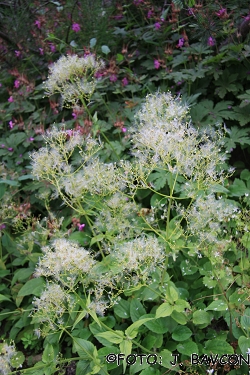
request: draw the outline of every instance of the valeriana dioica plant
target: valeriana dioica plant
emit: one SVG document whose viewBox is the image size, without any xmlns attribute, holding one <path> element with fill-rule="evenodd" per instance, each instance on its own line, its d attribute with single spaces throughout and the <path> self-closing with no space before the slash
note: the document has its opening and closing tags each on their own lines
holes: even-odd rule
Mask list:
<svg viewBox="0 0 250 375">
<path fill-rule="evenodd" d="M 233 329 L 231 303 L 227 290 L 237 281 L 224 254 L 237 249 L 232 246 L 232 229 L 236 226 L 240 213 L 236 203 L 226 199 L 224 183 L 233 170 L 226 168 L 227 155 L 223 153 L 223 131 L 210 128 L 200 131 L 194 128 L 188 116 L 188 108 L 177 98 L 173 98 L 170 93 L 159 93 L 147 96 L 143 106 L 137 114 L 131 134 L 131 160 L 117 163 L 103 163 L 101 157 L 102 145 L 90 137 L 85 137 L 76 131 L 68 131 L 54 127 L 45 137 L 46 146 L 32 154 L 33 174 L 39 179 L 46 180 L 54 186 L 55 196 L 59 196 L 66 205 L 72 208 L 86 225 L 85 230 L 91 238 L 88 251 L 63 235 L 44 248 L 34 276 L 44 276 L 48 281 L 47 287 L 40 297 L 34 299 L 33 321 L 40 323 L 42 332 L 67 332 L 73 341 L 75 350 L 82 359 L 78 364 L 79 369 L 87 363 L 90 367 L 86 373 L 107 374 L 113 367 L 105 362 L 104 353 L 120 351 L 127 356 L 134 351 L 154 353 L 157 347 L 146 342 L 147 330 L 159 333 L 152 322 L 164 320 L 169 329 L 161 328 L 169 340 L 168 334 L 185 326 L 182 346 L 173 343 L 169 348 L 186 360 L 193 353 L 204 354 L 204 349 L 193 335 L 192 330 L 208 326 L 214 316 L 206 311 L 214 309 L 206 307 L 204 293 L 196 306 L 194 296 L 183 296 L 173 266 L 178 264 L 183 276 L 196 274 L 200 263 L 205 270 L 201 279 L 205 288 L 212 289 L 217 301 L 208 300 L 208 304 L 216 303 L 219 311 L 228 311 Z M 107 348 L 102 352 L 74 332 L 81 320 L 89 315 L 93 318 L 91 332 L 99 342 Z M 106 320 L 111 308 L 119 318 L 131 319 L 133 323 L 113 329 L 114 325 Z M 165 348 L 159 354 L 164 361 L 160 364 L 172 370 L 171 352 Z M 139 315 L 128 307 L 136 303 Z M 232 354 L 233 348 L 224 341 L 224 345 Z M 207 352 L 219 350 L 217 345 Z M 177 363 L 174 371 L 182 371 Z M 241 282 L 241 294 L 246 292 Z M 150 314 L 146 313 L 144 306 L 149 308 Z M 211 297 L 211 290 L 206 293 Z M 206 367 L 201 371 L 206 374 Z"/>
</svg>

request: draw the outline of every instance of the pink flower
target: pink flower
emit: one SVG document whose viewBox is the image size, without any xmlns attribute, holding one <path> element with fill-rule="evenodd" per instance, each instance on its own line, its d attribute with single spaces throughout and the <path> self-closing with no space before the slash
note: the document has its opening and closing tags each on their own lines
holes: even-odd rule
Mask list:
<svg viewBox="0 0 250 375">
<path fill-rule="evenodd" d="M 81 29 L 80 25 L 77 23 L 73 23 L 72 28 L 73 31 L 75 32 L 79 32 Z"/>
<path fill-rule="evenodd" d="M 209 46 L 214 46 L 215 43 L 213 38 L 211 37 L 209 37 L 207 43 Z"/>
<path fill-rule="evenodd" d="M 11 130 L 14 126 L 14 123 L 11 121 L 13 120 L 9 121 L 9 126 Z"/>
<path fill-rule="evenodd" d="M 41 23 L 38 19 L 37 21 L 36 19 L 35 24 L 39 30 L 40 28 L 41 30 Z"/>
<path fill-rule="evenodd" d="M 30 137 L 29 140 L 30 141 L 32 142 L 33 140 L 34 142 L 34 138 L 32 137 Z"/>
<path fill-rule="evenodd" d="M 78 228 L 79 231 L 83 231 L 83 229 L 85 226 L 85 224 L 77 224 Z"/>
<path fill-rule="evenodd" d="M 112 75 L 111 74 L 109 78 L 111 82 L 116 82 L 118 78 L 117 79 L 117 75 L 113 74 Z"/>
<path fill-rule="evenodd" d="M 159 69 L 160 67 L 160 62 L 159 61 L 155 59 L 154 61 L 154 65 L 155 69 Z"/>
<path fill-rule="evenodd" d="M 20 84 L 20 81 L 19 80 L 15 80 L 14 82 L 14 86 L 15 88 L 19 88 Z"/>
<path fill-rule="evenodd" d="M 8 148 L 8 151 L 12 152 L 13 150 L 13 148 Z"/>
<path fill-rule="evenodd" d="M 56 47 L 53 43 L 49 43 L 49 46 L 52 53 L 56 52 Z"/>
<path fill-rule="evenodd" d="M 123 81 L 121 81 L 123 86 L 125 86 L 129 84 L 129 82 L 127 78 L 126 77 L 121 80 Z"/>
<path fill-rule="evenodd" d="M 11 96 L 8 98 L 8 102 L 12 103 L 13 102 L 14 102 L 13 96 Z"/>
<path fill-rule="evenodd" d="M 17 50 L 15 50 L 15 53 L 16 57 L 21 57 L 21 51 Z"/>
<path fill-rule="evenodd" d="M 227 12 L 226 8 L 223 8 L 221 9 L 217 12 L 214 13 L 220 18 L 226 18 L 227 16 Z"/>
<path fill-rule="evenodd" d="M 44 55 L 44 51 L 43 48 L 39 48 L 40 54 L 40 55 Z"/>
<path fill-rule="evenodd" d="M 128 130 L 124 127 L 121 128 L 122 132 L 124 132 L 124 133 Z"/>
<path fill-rule="evenodd" d="M 153 11 L 149 10 L 147 14 L 147 18 L 151 18 L 153 15 Z"/>
<path fill-rule="evenodd" d="M 180 38 L 178 43 L 176 47 L 179 48 L 183 47 L 185 41 L 184 38 Z"/>
<path fill-rule="evenodd" d="M 161 24 L 157 22 L 157 24 L 156 22 L 154 26 L 156 30 L 159 30 L 161 28 Z"/>
</svg>

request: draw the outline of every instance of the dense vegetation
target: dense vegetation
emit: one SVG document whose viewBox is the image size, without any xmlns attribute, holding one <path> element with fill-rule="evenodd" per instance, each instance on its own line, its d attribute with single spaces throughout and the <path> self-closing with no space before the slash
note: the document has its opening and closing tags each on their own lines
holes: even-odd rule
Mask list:
<svg viewBox="0 0 250 375">
<path fill-rule="evenodd" d="M 55 374 L 145 375 L 178 374 L 211 374 L 248 375 L 250 362 L 250 275 L 249 271 L 250 223 L 249 119 L 250 115 L 250 8 L 246 1 L 177 0 L 71 1 L 41 1 L 11 0 L 0 4 L 0 130 L 1 179 L 0 184 L 0 374 L 50 375 Z"/>
</svg>

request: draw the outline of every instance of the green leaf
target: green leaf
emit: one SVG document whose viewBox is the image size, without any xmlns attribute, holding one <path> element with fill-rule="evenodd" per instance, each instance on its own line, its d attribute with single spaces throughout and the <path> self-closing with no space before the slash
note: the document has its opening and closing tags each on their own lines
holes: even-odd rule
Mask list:
<svg viewBox="0 0 250 375">
<path fill-rule="evenodd" d="M 250 340 L 249 336 L 248 338 L 244 336 L 240 336 L 238 340 L 238 344 L 240 348 L 241 352 L 243 355 L 244 356 L 248 353 L 250 346 Z"/>
<path fill-rule="evenodd" d="M 110 50 L 108 46 L 104 45 L 101 47 L 102 52 L 106 55 L 110 52 Z"/>
<path fill-rule="evenodd" d="M 119 348 L 120 346 L 120 352 L 124 354 L 125 355 L 125 359 L 130 353 L 131 355 L 132 347 L 132 342 L 128 340 L 124 340 L 120 343 Z M 126 361 L 123 361 L 123 373 L 125 373 L 126 368 L 127 364 Z"/>
<path fill-rule="evenodd" d="M 174 310 L 171 315 L 172 318 L 178 323 L 182 325 L 185 325 L 187 322 L 187 318 L 185 314 L 181 312 L 176 311 Z"/>
<path fill-rule="evenodd" d="M 108 331 L 96 334 L 96 337 L 100 337 L 105 339 L 111 343 L 119 344 L 120 343 L 124 340 L 124 332 L 122 331 L 117 330 L 112 332 L 110 331 Z"/>
<path fill-rule="evenodd" d="M 130 303 L 130 315 L 133 322 L 135 322 L 139 320 L 142 315 L 146 314 L 146 310 L 145 309 L 141 303 L 138 299 L 132 299 Z"/>
<path fill-rule="evenodd" d="M 209 353 L 221 355 L 225 354 L 225 353 L 229 354 L 233 354 L 234 352 L 234 350 L 232 346 L 225 341 L 223 340 L 218 339 L 214 339 L 212 340 L 207 340 L 209 341 L 205 342 L 204 353 Z"/>
<path fill-rule="evenodd" d="M 96 45 L 97 39 L 95 38 L 91 38 L 90 41 L 90 48 L 92 48 Z"/>
<path fill-rule="evenodd" d="M 155 316 L 156 319 L 163 317 L 170 316 L 172 312 L 174 309 L 174 307 L 167 302 L 165 303 L 164 303 L 157 308 Z"/>
<path fill-rule="evenodd" d="M 101 233 L 91 239 L 90 243 L 90 247 L 91 246 L 97 242 L 98 242 L 102 241 L 105 236 L 105 235 Z"/>
<path fill-rule="evenodd" d="M 210 324 L 210 316 L 207 312 L 202 310 L 198 310 L 193 313 L 193 323 L 196 325 L 201 325 L 206 324 L 206 326 Z"/>
<path fill-rule="evenodd" d="M 150 175 L 148 179 L 148 181 L 153 183 L 154 189 L 157 191 L 161 190 L 162 188 L 166 186 L 167 181 L 168 177 L 167 176 L 167 172 L 164 170 L 158 170 L 160 171 L 152 172 Z"/>
<path fill-rule="evenodd" d="M 177 345 L 177 348 L 178 352 L 187 356 L 191 356 L 194 353 L 198 353 L 198 348 L 197 344 L 192 341 L 186 341 L 188 342 L 184 342 Z"/>
<path fill-rule="evenodd" d="M 98 356 L 98 354 L 96 348 L 91 342 L 80 338 L 75 337 L 73 338 L 74 342 L 74 346 L 76 351 L 80 357 L 85 360 L 91 360 Z"/>
<path fill-rule="evenodd" d="M 191 337 L 192 333 L 192 332 L 188 327 L 184 326 L 177 326 L 172 334 L 172 338 L 176 341 L 184 341 Z"/>
<path fill-rule="evenodd" d="M 6 184 L 12 186 L 19 186 L 19 182 L 18 181 L 10 180 L 5 180 L 1 179 L 0 182 L 0 184 Z"/>
<path fill-rule="evenodd" d="M 34 278 L 30 280 L 27 281 L 23 286 L 18 293 L 18 297 L 23 297 L 29 295 L 41 296 L 40 295 L 43 290 L 44 290 L 45 286 L 45 281 L 40 277 L 38 278 Z"/>
<path fill-rule="evenodd" d="M 173 364 L 172 366 L 171 362 L 174 363 L 175 361 L 175 356 L 174 356 L 171 354 L 173 353 L 166 349 L 163 349 L 159 354 L 159 355 L 161 358 L 161 365 L 166 368 L 171 369 L 173 368 Z M 175 370 L 177 370 L 176 368 L 175 366 Z M 178 363 L 178 360 L 177 361 Z"/>
<path fill-rule="evenodd" d="M 129 339 L 132 339 L 136 337 L 138 333 L 139 328 L 146 322 L 150 320 L 152 320 L 155 318 L 143 318 L 145 319 L 141 319 L 135 322 L 131 325 L 125 330 L 125 333 Z"/>
<path fill-rule="evenodd" d="M 246 187 L 245 182 L 237 178 L 235 178 L 233 184 L 228 187 L 229 193 L 230 191 L 230 196 L 237 197 L 244 196 L 242 195 L 249 194 L 250 192 L 250 190 Z"/>
<path fill-rule="evenodd" d="M 223 311 L 224 311 L 228 310 L 228 306 L 226 302 L 222 300 L 215 300 L 217 301 L 213 301 L 209 306 L 204 309 L 206 310 Z"/>
<path fill-rule="evenodd" d="M 151 331 L 155 333 L 162 334 L 166 333 L 169 330 L 165 323 L 165 319 L 163 318 L 159 318 L 157 319 L 153 319 L 144 323 L 145 326 Z M 155 315 L 153 314 L 147 314 L 141 317 L 143 319 L 147 317 L 155 318 Z"/>
<path fill-rule="evenodd" d="M 13 368 L 17 368 L 22 367 L 23 362 L 24 364 L 25 358 L 24 354 L 20 351 L 17 352 L 15 352 L 15 353 L 11 358 L 10 360 L 10 364 Z"/>
<path fill-rule="evenodd" d="M 174 306 L 174 310 L 178 312 L 183 312 L 186 308 L 190 308 L 190 304 L 186 301 L 181 299 L 179 299 L 175 302 Z"/>
<path fill-rule="evenodd" d="M 14 285 L 17 281 L 21 281 L 21 282 L 26 280 L 34 273 L 34 269 L 32 268 L 21 268 L 23 269 L 19 269 L 15 272 L 11 282 L 11 285 Z"/>
<path fill-rule="evenodd" d="M 10 299 L 4 295 L 0 294 L 0 303 L 3 301 L 10 301 L 11 303 L 11 299 Z"/>
<path fill-rule="evenodd" d="M 120 300 L 114 307 L 114 310 L 115 314 L 121 318 L 123 318 L 128 319 L 130 316 L 130 304 L 127 300 L 121 299 Z"/>
<path fill-rule="evenodd" d="M 46 344 L 44 351 L 43 350 L 42 361 L 45 363 L 49 363 L 53 361 L 54 361 L 54 349 L 52 344 Z"/>
</svg>

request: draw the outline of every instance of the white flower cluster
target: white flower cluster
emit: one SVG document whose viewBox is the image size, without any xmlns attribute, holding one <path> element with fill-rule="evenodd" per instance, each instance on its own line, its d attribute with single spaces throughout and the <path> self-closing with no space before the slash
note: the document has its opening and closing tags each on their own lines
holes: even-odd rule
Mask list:
<svg viewBox="0 0 250 375">
<path fill-rule="evenodd" d="M 161 245 L 156 237 L 148 236 L 142 236 L 134 239 L 134 240 L 125 242 L 115 245 L 114 249 L 110 254 L 115 257 L 123 267 L 123 271 L 128 273 L 135 272 L 141 275 L 145 275 L 146 279 L 149 273 L 155 270 L 157 266 L 163 265 L 166 256 L 165 254 L 164 247 Z"/>
<path fill-rule="evenodd" d="M 204 188 L 212 181 L 220 181 L 222 172 L 218 171 L 218 166 L 222 164 L 226 158 L 221 154 L 219 146 L 221 135 L 219 132 L 198 132 L 191 124 L 186 122 L 187 108 L 179 103 L 178 99 L 174 99 L 170 93 L 164 93 L 162 94 L 148 95 L 142 108 L 138 113 L 136 117 L 136 125 L 133 132 L 134 154 L 138 159 L 140 163 L 147 165 L 151 158 L 152 170 L 155 168 L 156 163 L 160 166 L 167 167 L 170 172 L 180 174 L 191 181 L 195 181 Z"/>
<path fill-rule="evenodd" d="M 63 314 L 67 311 L 71 302 L 69 294 L 58 284 L 51 282 L 47 284 L 46 289 L 42 293 L 40 298 L 34 297 L 33 302 L 34 310 L 32 314 L 34 319 L 33 322 L 38 322 L 47 324 L 51 330 L 57 330 L 59 325 L 63 324 L 62 319 Z"/>
<path fill-rule="evenodd" d="M 11 360 L 13 356 L 17 353 L 14 345 L 9 345 L 6 343 L 2 343 L 4 344 L 0 344 L 0 374 L 3 375 L 8 375 L 11 371 Z"/>
<path fill-rule="evenodd" d="M 140 234 L 141 228 L 136 228 L 133 224 L 137 215 L 138 211 L 138 206 L 133 202 L 129 202 L 125 196 L 120 193 L 115 193 L 113 196 L 105 201 L 105 204 L 95 220 L 95 227 L 101 232 L 107 231 L 110 234 L 118 234 L 119 238 L 125 239 L 126 238 L 130 238 Z"/>
<path fill-rule="evenodd" d="M 222 224 L 235 218 L 239 214 L 239 210 L 231 201 L 219 200 L 213 195 L 215 194 L 211 194 L 206 196 L 198 197 L 193 204 L 189 209 L 181 208 L 177 208 L 178 212 L 186 219 L 187 223 L 187 228 L 190 233 L 198 236 L 200 242 L 206 241 L 208 243 L 218 243 L 218 235 L 221 232 Z"/>
<path fill-rule="evenodd" d="M 43 257 L 39 259 L 39 262 L 35 272 L 35 277 L 43 276 L 48 277 L 52 277 L 56 280 L 70 286 L 74 284 L 78 277 L 84 277 L 84 274 L 88 274 L 91 270 L 95 263 L 95 262 L 90 253 L 76 243 L 72 241 L 61 238 L 53 240 L 51 246 L 46 246 L 42 248 L 43 253 L 44 253 Z"/>
<path fill-rule="evenodd" d="M 118 172 L 117 166 L 113 163 L 104 163 L 99 160 L 99 158 L 92 158 L 87 164 L 82 167 L 82 169 L 75 173 L 71 174 L 60 181 L 61 188 L 65 190 L 66 193 L 76 198 L 82 197 L 86 192 L 90 192 L 91 194 L 95 194 L 104 196 L 124 189 L 125 185 L 122 181 Z"/>
<path fill-rule="evenodd" d="M 49 75 L 47 80 L 44 85 L 45 86 L 46 94 L 49 96 L 56 93 L 61 93 L 64 104 L 64 102 L 76 104 L 81 96 L 89 99 L 94 91 L 95 87 L 95 78 L 93 77 L 96 72 L 104 68 L 105 65 L 103 60 L 99 60 L 94 57 L 94 55 L 89 54 L 89 55 L 82 57 L 75 55 L 71 55 L 63 56 L 49 68 Z"/>
</svg>

